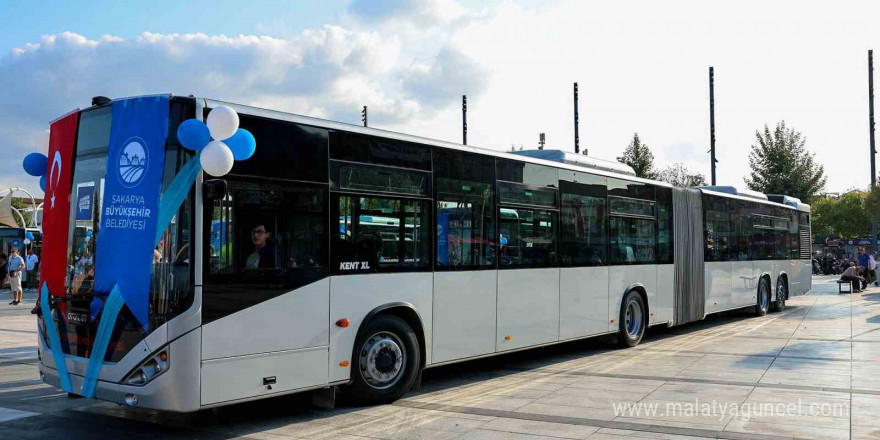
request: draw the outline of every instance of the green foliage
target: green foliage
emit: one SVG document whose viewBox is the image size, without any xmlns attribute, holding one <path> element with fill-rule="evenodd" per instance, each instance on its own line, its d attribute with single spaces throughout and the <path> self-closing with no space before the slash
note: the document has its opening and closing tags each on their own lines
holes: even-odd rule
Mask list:
<svg viewBox="0 0 880 440">
<path fill-rule="evenodd" d="M 871 220 L 880 220 L 880 187 L 876 186 L 873 186 L 870 191 L 865 198 L 864 203 L 864 209 Z"/>
<path fill-rule="evenodd" d="M 12 198 L 11 203 L 12 207 L 17 208 L 24 217 L 28 227 L 31 225 L 31 218 L 33 215 L 33 208 L 28 202 L 27 204 L 20 198 Z M 17 214 L 13 214 L 13 217 L 20 227 L 25 227 L 25 225 L 21 225 L 21 218 Z"/>
<path fill-rule="evenodd" d="M 824 187 L 827 179 L 824 174 L 824 167 L 814 162 L 814 155 L 805 149 L 806 138 L 799 132 L 785 126 L 785 121 L 780 121 L 772 132 L 765 123 L 764 132 L 756 131 L 757 145 L 752 145 L 749 160 L 751 171 L 745 182 L 749 188 L 766 194 L 781 194 L 796 197 L 808 204 Z"/>
<path fill-rule="evenodd" d="M 844 237 L 861 237 L 870 236 L 871 230 L 871 218 L 866 209 L 867 192 L 857 191 L 852 191 L 844 194 L 839 198 L 816 198 L 811 205 L 811 217 L 812 231 L 814 235 Z"/>
<path fill-rule="evenodd" d="M 647 144 L 643 144 L 639 138 L 638 133 L 634 133 L 633 139 L 624 151 L 622 156 L 617 157 L 618 161 L 627 165 L 633 168 L 637 177 L 653 179 L 657 177 L 657 173 L 653 165 L 654 157 Z"/>
<path fill-rule="evenodd" d="M 687 187 L 706 185 L 706 180 L 703 174 L 689 169 L 682 163 L 674 163 L 658 173 L 658 179 L 667 182 L 676 186 Z"/>
</svg>

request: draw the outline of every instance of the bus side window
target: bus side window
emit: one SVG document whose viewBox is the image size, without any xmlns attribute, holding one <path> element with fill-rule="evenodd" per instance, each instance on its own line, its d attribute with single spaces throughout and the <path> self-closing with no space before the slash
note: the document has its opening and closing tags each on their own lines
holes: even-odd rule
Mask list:
<svg viewBox="0 0 880 440">
<path fill-rule="evenodd" d="M 331 266 L 335 275 L 380 272 L 400 272 L 429 270 L 431 265 L 430 250 L 431 243 L 430 226 L 430 203 L 424 200 L 339 194 L 332 200 L 332 261 Z"/>
</svg>

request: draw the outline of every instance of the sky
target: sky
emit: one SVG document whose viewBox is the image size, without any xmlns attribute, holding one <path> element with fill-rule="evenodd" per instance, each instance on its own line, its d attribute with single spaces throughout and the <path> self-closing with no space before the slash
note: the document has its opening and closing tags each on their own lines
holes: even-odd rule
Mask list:
<svg viewBox="0 0 880 440">
<path fill-rule="evenodd" d="M 28 1 L 0 1 L 0 85 L 0 188 L 18 186 L 38 192 L 38 180 L 22 172 L 21 161 L 51 121 L 75 108 L 89 107 L 91 96 L 121 97 L 157 93 L 190 94 L 358 124 L 362 105 L 370 106 L 370 126 L 455 142 L 461 141 L 461 95 L 468 95 L 468 144 L 500 150 L 537 147 L 539 133 L 546 133 L 547 148 L 573 151 L 572 82 L 579 82 L 581 147 L 597 158 L 614 160 L 636 133 L 653 151 L 658 169 L 677 161 L 709 177 L 709 66 L 714 66 L 718 184 L 742 187 L 749 170 L 748 154 L 757 130 L 783 120 L 806 137 L 806 147 L 825 168 L 829 193 L 864 187 L 870 182 L 867 49 L 880 48 L 880 2 L 741 1 L 737 2 L 673 1 L 402 0 L 276 1 L 261 0 L 196 2 Z"/>
</svg>

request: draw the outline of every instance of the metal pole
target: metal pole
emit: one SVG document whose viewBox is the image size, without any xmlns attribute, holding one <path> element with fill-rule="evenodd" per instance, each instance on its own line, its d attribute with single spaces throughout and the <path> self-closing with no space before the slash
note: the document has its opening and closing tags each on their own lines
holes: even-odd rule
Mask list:
<svg viewBox="0 0 880 440">
<path fill-rule="evenodd" d="M 362 115 L 362 119 L 364 127 L 367 127 L 368 125 L 368 118 L 367 114 L 368 114 L 367 106 L 363 106 Z"/>
<path fill-rule="evenodd" d="M 463 145 L 467 145 L 467 99 L 466 95 L 462 95 L 462 109 L 463 125 L 462 129 L 463 141 Z"/>
<path fill-rule="evenodd" d="M 870 138 L 870 163 L 871 167 L 870 186 L 873 187 L 876 183 L 877 177 L 875 159 L 876 155 L 875 142 L 874 102 L 873 79 L 873 50 L 868 50 L 869 66 L 869 76 L 868 80 L 869 86 L 869 116 Z"/>
<path fill-rule="evenodd" d="M 874 115 L 873 68 L 873 50 L 868 50 L 869 73 L 868 77 L 869 93 L 869 131 L 870 153 L 870 173 L 871 171 L 869 191 L 876 185 L 877 178 L 876 169 L 875 126 Z M 879 243 L 877 237 L 878 223 L 875 218 L 872 222 L 872 241 L 874 245 L 874 251 L 877 251 Z"/>
<path fill-rule="evenodd" d="M 710 151 L 711 173 L 711 183 L 714 187 L 716 184 L 716 163 L 715 152 L 716 154 L 715 145 L 715 130 L 714 107 L 714 68 L 710 65 L 709 70 L 710 105 Z"/>
<path fill-rule="evenodd" d="M 573 88 L 574 100 L 574 148 L 575 154 L 578 154 L 580 150 L 579 147 L 579 120 L 578 97 L 578 83 L 574 82 Z"/>
</svg>

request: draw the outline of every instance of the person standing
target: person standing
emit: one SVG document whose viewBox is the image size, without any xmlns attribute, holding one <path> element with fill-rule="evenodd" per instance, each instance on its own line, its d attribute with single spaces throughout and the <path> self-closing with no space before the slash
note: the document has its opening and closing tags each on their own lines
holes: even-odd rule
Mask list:
<svg viewBox="0 0 880 440">
<path fill-rule="evenodd" d="M 865 275 L 862 284 L 862 289 L 866 288 L 871 281 L 870 264 L 870 255 L 868 255 L 864 247 L 858 247 L 857 262 L 857 266 L 862 267 Z"/>
<path fill-rule="evenodd" d="M 13 294 L 13 301 L 8 304 L 13 305 L 18 305 L 21 303 L 23 294 L 21 283 L 22 277 L 22 270 L 26 269 L 26 264 L 18 252 L 18 247 L 13 247 L 11 251 L 7 265 L 8 275 L 10 282 L 10 288 Z"/>
<path fill-rule="evenodd" d="M 37 289 L 38 280 L 37 273 L 37 265 L 39 262 L 39 257 L 34 253 L 32 248 L 27 250 L 26 266 L 27 274 L 26 278 L 27 282 L 27 290 L 33 290 Z"/>
</svg>

